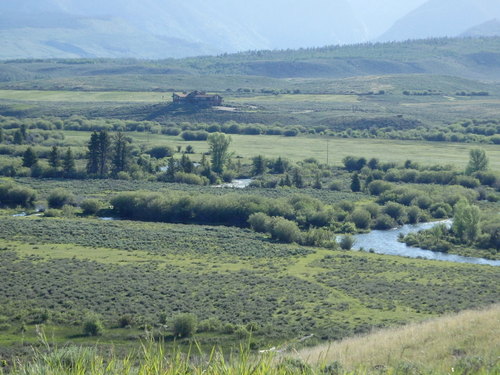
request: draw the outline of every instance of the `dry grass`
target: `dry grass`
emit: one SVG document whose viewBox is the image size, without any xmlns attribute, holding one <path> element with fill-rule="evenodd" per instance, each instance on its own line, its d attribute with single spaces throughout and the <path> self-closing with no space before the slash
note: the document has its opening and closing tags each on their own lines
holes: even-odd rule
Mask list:
<svg viewBox="0 0 500 375">
<path fill-rule="evenodd" d="M 419 368 L 447 373 L 453 372 L 452 368 L 459 366 L 465 362 L 480 361 L 487 363 L 500 363 L 500 305 L 495 305 L 487 309 L 478 311 L 465 311 L 456 315 L 439 318 L 429 321 L 409 325 L 399 328 L 384 330 L 365 336 L 346 339 L 342 341 L 316 347 L 304 349 L 297 353 L 297 357 L 312 364 L 340 362 L 344 369 L 355 369 L 361 367 L 369 369 L 383 366 L 397 368 L 401 363 L 412 364 Z"/>
</svg>

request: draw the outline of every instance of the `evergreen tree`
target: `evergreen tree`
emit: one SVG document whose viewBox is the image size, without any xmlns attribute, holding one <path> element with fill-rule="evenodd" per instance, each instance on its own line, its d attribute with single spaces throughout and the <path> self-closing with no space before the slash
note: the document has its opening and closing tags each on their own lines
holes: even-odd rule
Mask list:
<svg viewBox="0 0 500 375">
<path fill-rule="evenodd" d="M 36 164 L 37 164 L 38 160 L 38 158 L 36 154 L 32 148 L 30 147 L 29 146 L 25 152 L 24 151 L 23 158 L 23 166 L 29 168 L 30 168 Z"/>
<path fill-rule="evenodd" d="M 190 159 L 187 155 L 183 154 L 180 160 L 180 168 L 183 172 L 188 173 L 192 173 L 194 170 L 194 165 Z"/>
<path fill-rule="evenodd" d="M 70 147 L 69 146 L 66 152 L 63 157 L 62 163 L 63 171 L 64 175 L 70 175 L 75 172 L 75 160 L 72 151 Z"/>
<path fill-rule="evenodd" d="M 107 174 L 108 170 L 108 162 L 110 151 L 110 146 L 111 144 L 109 135 L 106 130 L 102 130 L 99 134 L 98 138 L 98 142 L 99 148 L 98 147 L 99 161 L 99 173 L 102 178 Z"/>
<path fill-rule="evenodd" d="M 96 175 L 99 171 L 99 134 L 94 131 L 91 135 L 90 140 L 88 144 L 87 163 L 87 173 L 91 175 Z"/>
<path fill-rule="evenodd" d="M 166 177 L 167 181 L 172 181 L 174 180 L 175 174 L 177 171 L 178 170 L 176 161 L 175 161 L 174 157 L 170 157 L 168 160 L 167 170 L 166 173 Z"/>
<path fill-rule="evenodd" d="M 294 186 L 298 188 L 302 188 L 304 187 L 304 183 L 303 178 L 298 168 L 295 168 L 293 173 L 292 180 Z"/>
<path fill-rule="evenodd" d="M 137 161 L 137 165 L 140 166 L 143 171 L 147 173 L 151 173 L 151 174 L 155 172 L 155 166 L 152 161 L 150 155 L 144 154 L 143 154 L 138 157 Z"/>
<path fill-rule="evenodd" d="M 287 173 L 285 176 L 284 182 L 284 186 L 286 186 L 291 187 L 292 185 L 291 178 L 290 180 L 290 175 Z"/>
<path fill-rule="evenodd" d="M 53 168 L 58 168 L 60 165 L 60 158 L 59 151 L 57 146 L 53 146 L 50 153 L 49 152 L 48 159 L 49 165 Z"/>
<path fill-rule="evenodd" d="M 13 143 L 19 145 L 23 144 L 24 143 L 24 139 L 22 134 L 20 130 L 17 130 L 14 134 L 14 136 Z"/>
<path fill-rule="evenodd" d="M 20 128 L 20 132 L 23 140 L 25 141 L 27 138 L 27 128 L 25 124 L 22 124 Z"/>
<path fill-rule="evenodd" d="M 206 167 L 207 167 L 209 163 L 208 162 L 206 158 L 205 152 L 204 154 L 203 152 L 202 157 L 200 163 L 201 166 L 205 168 Z"/>
<path fill-rule="evenodd" d="M 273 164 L 273 172 L 277 174 L 280 174 L 285 173 L 286 169 L 286 164 L 284 160 L 280 157 L 279 156 Z"/>
<path fill-rule="evenodd" d="M 361 184 L 358 173 L 354 173 L 351 180 L 351 190 L 354 192 L 359 192 L 361 189 Z"/>
<path fill-rule="evenodd" d="M 266 162 L 263 156 L 262 155 L 258 155 L 252 159 L 253 169 L 252 171 L 254 176 L 261 175 L 265 173 L 266 171 Z"/>
<path fill-rule="evenodd" d="M 322 184 L 320 179 L 320 175 L 318 172 L 315 177 L 315 182 L 314 180 L 313 188 L 318 189 L 322 189 Z"/>
<path fill-rule="evenodd" d="M 130 155 L 130 149 L 128 145 L 129 141 L 123 134 L 122 132 L 118 132 L 114 138 L 113 150 L 112 165 L 114 175 L 122 171 L 127 171 L 129 163 Z"/>
<path fill-rule="evenodd" d="M 368 167 L 373 170 L 374 169 L 378 169 L 379 167 L 379 159 L 375 158 L 371 158 L 368 162 Z"/>
<path fill-rule="evenodd" d="M 6 140 L 5 139 L 3 128 L 0 128 L 0 143 L 2 143 Z"/>
</svg>

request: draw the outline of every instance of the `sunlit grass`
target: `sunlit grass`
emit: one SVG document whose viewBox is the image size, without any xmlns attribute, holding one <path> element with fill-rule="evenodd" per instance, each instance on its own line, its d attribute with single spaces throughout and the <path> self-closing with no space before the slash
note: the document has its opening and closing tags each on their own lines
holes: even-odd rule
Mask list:
<svg viewBox="0 0 500 375">
<path fill-rule="evenodd" d="M 427 322 L 412 324 L 400 328 L 386 329 L 366 336 L 350 338 L 341 341 L 301 350 L 297 353 L 297 357 L 312 364 L 337 362 L 341 363 L 347 369 L 354 369 L 363 366 L 370 368 L 380 365 L 391 367 L 397 367 L 399 363 L 412 363 L 414 367 L 431 372 L 453 372 L 452 368 L 456 367 L 461 363 L 475 363 L 479 369 L 481 364 L 496 364 L 496 369 L 500 371 L 500 305 L 496 305 L 490 308 L 479 311 L 466 311 L 458 314 L 432 320 Z"/>
</svg>

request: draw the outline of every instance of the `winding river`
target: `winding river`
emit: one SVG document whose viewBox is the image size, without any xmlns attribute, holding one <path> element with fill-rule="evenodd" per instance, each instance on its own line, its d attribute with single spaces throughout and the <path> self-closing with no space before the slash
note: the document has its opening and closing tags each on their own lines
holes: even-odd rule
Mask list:
<svg viewBox="0 0 500 375">
<path fill-rule="evenodd" d="M 440 224 L 451 225 L 451 220 L 406 225 L 390 230 L 374 230 L 368 233 L 355 235 L 356 240 L 353 249 L 358 250 L 372 251 L 379 254 L 393 255 L 414 258 L 421 258 L 425 259 L 477 264 L 496 266 L 500 266 L 500 260 L 491 260 L 482 258 L 466 257 L 458 255 L 432 251 L 408 246 L 404 243 L 397 241 L 400 234 L 406 235 L 413 232 L 417 232 L 421 230 L 429 229 Z"/>
</svg>

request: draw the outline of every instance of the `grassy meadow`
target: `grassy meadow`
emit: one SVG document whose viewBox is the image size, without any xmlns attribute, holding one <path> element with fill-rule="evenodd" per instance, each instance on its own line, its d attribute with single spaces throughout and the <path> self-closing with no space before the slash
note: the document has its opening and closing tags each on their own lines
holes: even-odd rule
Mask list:
<svg viewBox="0 0 500 375">
<path fill-rule="evenodd" d="M 273 136 L 231 135 L 232 141 L 231 147 L 236 156 L 240 156 L 247 160 L 258 155 L 262 155 L 269 158 L 284 157 L 293 161 L 298 161 L 313 157 L 322 163 L 333 165 L 341 165 L 342 159 L 350 155 L 355 155 L 369 159 L 373 157 L 386 161 L 402 163 L 409 159 L 415 162 L 427 165 L 439 164 L 444 165 L 450 165 L 459 169 L 465 168 L 469 158 L 469 150 L 478 146 L 476 145 L 457 143 L 435 142 L 424 142 L 374 139 L 348 139 L 318 136 L 303 136 L 293 137 Z M 126 133 L 138 144 L 147 147 L 162 145 L 168 145 L 174 147 L 180 146 L 184 148 L 188 145 L 193 145 L 196 155 L 192 159 L 199 158 L 199 154 L 209 150 L 208 143 L 203 141 L 184 141 L 181 137 L 135 133 Z M 68 145 L 84 147 L 90 136 L 90 132 L 83 132 L 65 131 L 63 134 Z M 480 145 L 488 154 L 491 167 L 495 169 L 500 169 L 500 148 L 495 145 Z"/>
</svg>

